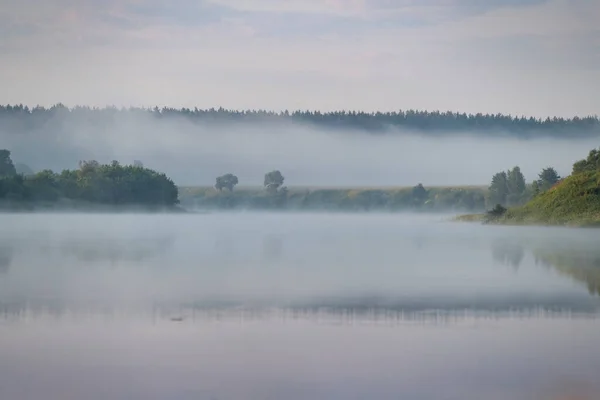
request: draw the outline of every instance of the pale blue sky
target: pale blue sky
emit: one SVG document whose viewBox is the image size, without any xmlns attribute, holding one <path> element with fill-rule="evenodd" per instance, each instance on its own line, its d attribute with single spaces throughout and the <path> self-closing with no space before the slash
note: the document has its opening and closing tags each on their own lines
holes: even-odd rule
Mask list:
<svg viewBox="0 0 600 400">
<path fill-rule="evenodd" d="M 563 116 L 597 114 L 600 107 L 600 1 L 592 0 L 276 0 L 95 0 L 0 0 L 0 103 L 114 105 L 211 107 L 285 109 L 341 109 L 388 110 L 411 108 Z"/>
</svg>

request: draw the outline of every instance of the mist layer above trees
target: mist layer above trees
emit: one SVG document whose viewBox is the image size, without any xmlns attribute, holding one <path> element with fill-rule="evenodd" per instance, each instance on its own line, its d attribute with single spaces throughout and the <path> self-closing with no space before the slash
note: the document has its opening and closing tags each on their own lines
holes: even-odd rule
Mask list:
<svg viewBox="0 0 600 400">
<path fill-rule="evenodd" d="M 482 134 L 502 133 L 522 137 L 591 137 L 600 135 L 600 121 L 597 116 L 565 118 L 551 117 L 543 119 L 531 117 L 496 114 L 471 114 L 448 111 L 443 112 L 437 111 L 403 110 L 392 112 L 372 112 L 342 111 L 328 112 L 310 111 L 276 112 L 260 110 L 227 110 L 222 108 L 205 110 L 184 108 L 156 108 L 151 109 L 139 108 L 119 109 L 110 107 L 101 109 L 85 107 L 68 108 L 60 104 L 49 108 L 39 107 L 31 108 L 21 105 L 0 106 L 0 127 L 17 133 L 40 127 L 57 115 L 79 119 L 84 118 L 92 125 L 106 123 L 106 117 L 116 114 L 147 115 L 160 119 L 182 117 L 192 121 L 207 123 L 304 123 L 323 128 L 384 132 L 394 129 L 436 133 L 471 132 Z"/>
</svg>

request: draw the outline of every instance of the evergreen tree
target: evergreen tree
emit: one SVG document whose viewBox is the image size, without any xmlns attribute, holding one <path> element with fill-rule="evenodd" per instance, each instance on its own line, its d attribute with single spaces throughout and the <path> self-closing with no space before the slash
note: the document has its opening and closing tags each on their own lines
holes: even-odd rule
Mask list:
<svg viewBox="0 0 600 400">
<path fill-rule="evenodd" d="M 496 204 L 505 205 L 507 202 L 507 198 L 509 193 L 508 184 L 508 177 L 505 171 L 497 173 L 493 176 L 492 181 L 489 187 L 488 199 L 489 205 L 498 205 Z"/>
</svg>

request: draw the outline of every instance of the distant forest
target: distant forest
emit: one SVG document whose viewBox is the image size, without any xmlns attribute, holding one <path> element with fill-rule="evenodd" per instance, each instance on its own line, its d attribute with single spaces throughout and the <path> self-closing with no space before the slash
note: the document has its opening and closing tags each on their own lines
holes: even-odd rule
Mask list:
<svg viewBox="0 0 600 400">
<path fill-rule="evenodd" d="M 549 117 L 544 119 L 529 117 L 498 114 L 472 114 L 453 112 L 406 110 L 391 112 L 369 112 L 346 111 L 326 112 L 312 111 L 276 112 L 260 110 L 235 111 L 221 108 L 204 110 L 184 108 L 118 108 L 114 107 L 98 108 L 80 107 L 68 108 L 61 104 L 48 108 L 40 107 L 31 108 L 21 105 L 0 106 L 0 131 L 18 133 L 42 128 L 50 121 L 58 116 L 85 122 L 95 127 L 107 122 L 107 117 L 149 116 L 156 119 L 183 118 L 194 122 L 219 124 L 234 123 L 271 123 L 275 124 L 302 123 L 328 129 L 360 130 L 375 133 L 381 133 L 393 130 L 407 130 L 441 134 L 445 133 L 508 134 L 519 137 L 587 137 L 600 136 L 600 121 L 598 116 L 592 116 L 567 118 Z"/>
</svg>

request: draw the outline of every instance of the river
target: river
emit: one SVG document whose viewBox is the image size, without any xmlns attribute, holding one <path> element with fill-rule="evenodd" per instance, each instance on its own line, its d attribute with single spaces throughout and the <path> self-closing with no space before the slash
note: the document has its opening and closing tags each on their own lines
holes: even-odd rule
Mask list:
<svg viewBox="0 0 600 400">
<path fill-rule="evenodd" d="M 448 215 L 241 213 L 162 215 L 0 214 L 0 398 L 5 399 L 248 399 L 541 399 L 560 400 L 575 396 L 592 400 L 600 397 L 600 318 L 600 250 L 596 230 L 528 227 L 499 227 L 449 222 Z"/>
</svg>

